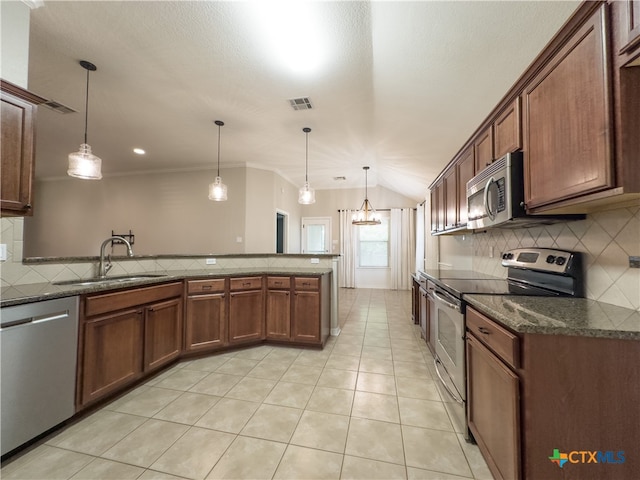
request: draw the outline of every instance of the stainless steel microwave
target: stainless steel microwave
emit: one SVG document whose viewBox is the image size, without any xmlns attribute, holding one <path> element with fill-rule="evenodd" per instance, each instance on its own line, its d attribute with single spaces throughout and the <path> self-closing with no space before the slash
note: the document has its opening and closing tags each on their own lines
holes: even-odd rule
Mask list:
<svg viewBox="0 0 640 480">
<path fill-rule="evenodd" d="M 496 161 L 480 172 L 467 183 L 468 229 L 480 229 L 493 227 L 526 216 L 524 201 L 523 159 L 521 151 L 508 154 Z"/>
</svg>

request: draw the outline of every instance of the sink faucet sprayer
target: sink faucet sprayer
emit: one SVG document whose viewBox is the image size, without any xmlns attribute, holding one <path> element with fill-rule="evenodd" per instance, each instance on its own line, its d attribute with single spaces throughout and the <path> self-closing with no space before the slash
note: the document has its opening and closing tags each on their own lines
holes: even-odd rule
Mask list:
<svg viewBox="0 0 640 480">
<path fill-rule="evenodd" d="M 113 236 L 106 239 L 102 244 L 100 248 L 100 259 L 98 269 L 98 278 L 105 278 L 107 273 L 112 267 L 111 258 L 111 254 L 107 255 L 107 261 L 105 264 L 105 249 L 106 245 L 110 243 L 114 240 L 118 240 L 123 242 L 127 247 L 127 255 L 131 258 L 134 254 L 131 245 L 128 240 L 123 237 L 119 236 Z"/>
</svg>

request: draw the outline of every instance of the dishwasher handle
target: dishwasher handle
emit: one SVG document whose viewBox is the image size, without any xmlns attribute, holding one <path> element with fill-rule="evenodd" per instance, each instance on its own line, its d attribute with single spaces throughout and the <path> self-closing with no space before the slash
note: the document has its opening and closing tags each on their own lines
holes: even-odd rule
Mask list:
<svg viewBox="0 0 640 480">
<path fill-rule="evenodd" d="M 448 307 L 458 312 L 462 311 L 461 310 L 460 306 L 453 303 L 452 303 L 437 293 L 437 291 L 433 291 L 433 295 L 436 300 L 442 303 Z"/>
<path fill-rule="evenodd" d="M 444 388 L 455 401 L 457 403 L 461 405 L 465 405 L 464 404 L 463 400 L 459 398 L 454 394 L 445 381 L 438 368 L 438 365 L 441 364 L 440 360 L 436 358 L 435 360 L 434 358 L 434 364 L 437 375 L 438 376 L 441 383 Z"/>
<path fill-rule="evenodd" d="M 64 319 L 69 317 L 69 310 L 38 316 L 27 317 L 5 322 L 0 326 L 0 330 L 3 330 L 19 326 L 33 323 L 34 324 L 57 320 Z"/>
</svg>

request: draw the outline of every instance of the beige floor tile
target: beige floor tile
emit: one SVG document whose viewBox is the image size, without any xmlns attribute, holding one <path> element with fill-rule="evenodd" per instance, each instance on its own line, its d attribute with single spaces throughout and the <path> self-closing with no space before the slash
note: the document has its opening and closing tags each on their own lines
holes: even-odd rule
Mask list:
<svg viewBox="0 0 640 480">
<path fill-rule="evenodd" d="M 301 350 L 294 349 L 285 347 L 277 347 L 272 350 L 269 354 L 264 357 L 263 361 L 271 363 L 284 363 L 290 365 L 295 361 L 301 352 Z"/>
<path fill-rule="evenodd" d="M 347 390 L 316 386 L 307 404 L 306 409 L 308 410 L 341 415 L 350 415 L 353 402 L 354 390 Z"/>
<path fill-rule="evenodd" d="M 286 444 L 261 439 L 238 436 L 216 465 L 207 478 L 214 479 L 236 480 L 241 479 L 271 479 L 285 451 Z"/>
<path fill-rule="evenodd" d="M 3 479 L 37 480 L 50 479 L 67 479 L 71 477 L 92 461 L 94 457 L 87 455 L 46 445 L 42 445 L 33 450 L 3 467 L 0 472 Z"/>
<path fill-rule="evenodd" d="M 106 405 L 104 408 L 108 410 L 115 410 L 121 405 L 129 401 L 133 398 L 147 391 L 152 387 L 149 385 L 150 381 L 145 384 L 137 387 L 118 397 L 113 401 Z M 167 377 L 161 375 L 155 378 L 157 379 L 161 377 L 166 378 Z M 169 374 L 169 372 L 166 373 Z"/>
<path fill-rule="evenodd" d="M 420 351 L 420 344 L 418 340 L 414 338 L 401 338 L 391 337 L 391 347 L 397 352 L 402 350 L 407 351 Z M 423 340 L 419 341 L 423 343 Z"/>
<path fill-rule="evenodd" d="M 358 375 L 356 371 L 341 370 L 325 368 L 320 376 L 318 380 L 317 386 L 354 390 L 355 388 Z"/>
<path fill-rule="evenodd" d="M 344 453 L 346 439 L 349 423 L 349 417 L 319 412 L 315 412 L 306 410 L 303 414 L 290 441 L 291 444 L 339 453 Z"/>
<path fill-rule="evenodd" d="M 360 372 L 357 379 L 356 390 L 365 391 L 373 393 L 380 393 L 390 395 L 396 395 L 395 377 L 391 375 L 386 375 Z"/>
<path fill-rule="evenodd" d="M 341 480 L 404 480 L 407 478 L 405 466 L 388 463 L 362 458 L 345 455 L 341 476 Z"/>
<path fill-rule="evenodd" d="M 186 392 L 157 413 L 153 418 L 191 425 L 193 425 L 212 407 L 223 397 L 187 392 Z"/>
<path fill-rule="evenodd" d="M 399 348 L 392 348 L 394 361 L 405 362 L 421 363 L 425 363 L 424 355 L 421 350 L 407 350 Z"/>
<path fill-rule="evenodd" d="M 91 455 L 100 455 L 120 441 L 145 422 L 146 418 L 106 410 L 102 410 L 68 428 L 49 440 L 46 444 Z"/>
<path fill-rule="evenodd" d="M 235 357 L 238 358 L 242 358 L 260 361 L 264 359 L 269 353 L 273 351 L 274 347 L 266 345 L 257 346 L 251 347 L 237 351 Z"/>
<path fill-rule="evenodd" d="M 402 429 L 407 466 L 468 477 L 472 476 L 465 456 L 460 446 L 455 433 L 402 425 Z M 425 452 L 430 452 L 426 456 Z"/>
<path fill-rule="evenodd" d="M 365 345 L 362 350 L 362 358 L 375 358 L 383 360 L 392 360 L 392 353 L 391 348 L 380 347 Z"/>
<path fill-rule="evenodd" d="M 414 398 L 428 400 L 440 401 L 441 399 L 436 386 L 435 381 L 429 378 L 424 378 L 420 381 L 416 381 L 416 379 L 409 377 L 396 377 L 396 384 L 398 395 L 399 397 Z"/>
<path fill-rule="evenodd" d="M 326 348 L 322 350 L 305 350 L 301 352 L 292 365 L 306 365 L 316 367 L 324 367 L 330 355 L 330 350 Z"/>
<path fill-rule="evenodd" d="M 147 468 L 155 461 L 179 438 L 186 432 L 189 427 L 184 425 L 152 419 L 150 419 L 118 443 L 101 455 L 104 458 Z"/>
<path fill-rule="evenodd" d="M 327 363 L 325 364 L 325 368 L 333 369 L 346 370 L 350 370 L 357 371 L 359 367 L 360 361 L 360 357 L 356 356 L 344 355 L 333 353 L 329 357 Z"/>
<path fill-rule="evenodd" d="M 71 480 L 107 480 L 111 479 L 116 480 L 121 480 L 136 479 L 144 472 L 143 468 L 138 467 L 99 458 L 96 458 L 71 478 Z"/>
<path fill-rule="evenodd" d="M 278 479 L 339 479 L 343 455 L 324 451 L 289 445 L 285 453 L 273 478 Z"/>
<path fill-rule="evenodd" d="M 154 387 L 150 387 L 148 390 L 133 398 L 128 401 L 121 404 L 114 410 L 118 412 L 148 417 L 151 417 L 174 400 L 181 395 L 180 391 Z"/>
<path fill-rule="evenodd" d="M 202 428 L 192 427 L 151 465 L 151 469 L 189 478 L 202 479 L 207 475 L 235 438 L 235 435 Z"/>
<path fill-rule="evenodd" d="M 167 377 L 171 375 L 184 366 L 180 363 L 175 366 L 161 372 L 155 375 L 148 380 L 144 385 L 153 386 Z"/>
<path fill-rule="evenodd" d="M 237 356 L 230 359 L 218 368 L 215 372 L 236 375 L 245 375 L 255 367 L 259 362 L 258 360 L 254 360 L 245 358 L 240 358 Z"/>
<path fill-rule="evenodd" d="M 373 346 L 377 347 L 390 348 L 391 344 L 389 338 L 386 336 L 382 337 L 373 335 L 365 335 L 364 342 L 364 346 Z"/>
<path fill-rule="evenodd" d="M 363 341 L 363 335 L 351 335 L 341 332 L 336 341 L 336 346 L 341 345 L 362 345 Z"/>
<path fill-rule="evenodd" d="M 297 425 L 303 410 L 287 407 L 263 404 L 259 408 L 240 433 L 241 435 L 288 443 Z"/>
<path fill-rule="evenodd" d="M 221 357 L 217 355 L 201 358 L 191 361 L 185 363 L 187 363 L 184 368 L 190 370 L 196 370 L 210 372 L 214 371 L 225 363 L 233 357 Z"/>
<path fill-rule="evenodd" d="M 394 369 L 396 377 L 409 377 L 421 379 L 426 379 L 424 378 L 432 379 L 431 375 L 425 363 L 423 362 L 410 362 L 394 361 Z"/>
<path fill-rule="evenodd" d="M 266 361 L 262 361 L 251 370 L 246 376 L 265 379 L 272 380 L 279 380 L 289 368 L 289 365 L 285 363 L 275 363 Z"/>
<path fill-rule="evenodd" d="M 389 360 L 385 360 L 373 358 L 361 358 L 359 369 L 360 372 L 374 373 L 390 375 L 394 374 L 393 362 Z"/>
<path fill-rule="evenodd" d="M 259 403 L 233 399 L 223 398 L 214 405 L 211 409 L 196 422 L 196 426 L 232 433 L 239 433 L 259 407 Z"/>
<path fill-rule="evenodd" d="M 398 411 L 398 398 L 393 395 L 387 395 L 360 391 L 356 391 L 355 394 L 351 416 L 356 417 L 396 423 L 400 423 L 400 417 Z"/>
<path fill-rule="evenodd" d="M 158 472 L 153 470 L 147 469 L 137 480 L 181 480 L 183 477 L 176 476 L 162 472 Z"/>
<path fill-rule="evenodd" d="M 304 409 L 314 389 L 313 385 L 306 385 L 298 383 L 290 383 L 282 381 L 277 383 L 264 401 L 264 403 L 283 406 L 291 407 L 300 409 Z"/>
<path fill-rule="evenodd" d="M 360 357 L 362 349 L 362 345 L 348 344 L 343 344 L 339 345 L 336 343 L 332 350 L 332 354 L 344 355 L 349 356 L 353 356 Z"/>
<path fill-rule="evenodd" d="M 408 425 L 439 430 L 444 430 L 453 432 L 453 427 L 449 419 L 443 403 L 439 401 L 406 398 L 398 397 L 401 421 L 402 425 Z"/>
<path fill-rule="evenodd" d="M 415 468 L 416 467 L 407 467 L 408 479 L 411 480 L 466 480 L 471 477 L 463 477 L 449 474 L 441 472 L 437 472 Z"/>
<path fill-rule="evenodd" d="M 457 435 L 459 443 L 464 453 L 471 468 L 474 478 L 481 480 L 493 480 L 493 476 L 490 471 L 477 445 L 468 443 L 462 434 L 458 433 Z"/>
<path fill-rule="evenodd" d="M 322 372 L 322 368 L 303 365 L 292 365 L 283 376 L 280 380 L 284 382 L 297 383 L 309 385 L 315 385 L 317 382 L 319 377 Z"/>
<path fill-rule="evenodd" d="M 154 387 L 184 391 L 186 391 L 205 377 L 207 376 L 207 372 L 183 368 L 176 371 L 171 375 L 154 385 Z"/>
<path fill-rule="evenodd" d="M 243 377 L 234 375 L 229 375 L 213 372 L 204 378 L 190 389 L 191 392 L 200 393 L 218 396 L 223 396 L 231 390 Z"/>
<path fill-rule="evenodd" d="M 391 423 L 352 417 L 350 423 L 345 452 L 345 454 L 360 457 L 403 465 L 405 461 L 404 456 L 401 430 L 400 425 Z"/>
<path fill-rule="evenodd" d="M 243 377 L 225 396 L 225 397 L 258 402 L 262 402 L 272 390 L 277 381 L 248 377 Z"/>
</svg>

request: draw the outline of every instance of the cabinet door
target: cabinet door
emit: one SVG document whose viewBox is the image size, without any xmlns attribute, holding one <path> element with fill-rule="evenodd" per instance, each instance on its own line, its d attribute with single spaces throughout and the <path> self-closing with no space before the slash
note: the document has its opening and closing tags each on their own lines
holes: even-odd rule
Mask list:
<svg viewBox="0 0 640 480">
<path fill-rule="evenodd" d="M 622 9 L 621 19 L 622 23 L 619 27 L 625 43 L 620 50 L 620 53 L 625 53 L 629 52 L 636 47 L 640 46 L 640 0 L 623 0 L 624 7 Z"/>
<path fill-rule="evenodd" d="M 291 337 L 291 311 L 290 292 L 285 290 L 267 290 L 266 321 L 266 338 L 269 339 L 289 341 Z"/>
<path fill-rule="evenodd" d="M 145 309 L 144 354 L 144 370 L 149 371 L 157 368 L 165 364 L 178 357 L 181 351 L 182 337 L 182 303 L 180 299 L 173 299 L 168 301 L 157 303 L 148 307 Z"/>
<path fill-rule="evenodd" d="M 490 125 L 484 132 L 482 132 L 474 142 L 475 171 L 478 172 L 490 165 L 494 160 L 493 135 L 493 129 Z"/>
<path fill-rule="evenodd" d="M 82 368 L 82 388 L 81 403 L 83 404 L 101 397 L 116 390 L 137 379 L 142 375 L 143 345 L 142 337 L 143 333 L 143 310 L 127 310 L 113 315 L 106 315 L 84 323 L 84 338 Z"/>
<path fill-rule="evenodd" d="M 263 295 L 262 290 L 231 292 L 229 302 L 229 343 L 234 344 L 261 340 L 265 337 L 263 333 L 264 327 L 264 314 Z"/>
<path fill-rule="evenodd" d="M 440 232 L 445 229 L 445 214 L 446 210 L 445 199 L 445 189 L 442 181 L 436 186 L 437 204 L 437 220 L 436 231 Z"/>
<path fill-rule="evenodd" d="M 430 192 L 430 215 L 431 225 L 430 232 L 432 233 L 437 232 L 438 228 L 438 217 L 439 213 L 438 194 L 438 188 L 436 185 Z"/>
<path fill-rule="evenodd" d="M 527 208 L 532 208 L 612 187 L 613 176 L 612 161 L 612 136 L 610 74 L 606 52 L 606 36 L 603 29 L 607 5 L 603 5 L 575 34 L 572 38 L 525 89 L 525 184 Z"/>
<path fill-rule="evenodd" d="M 461 156 L 456 166 L 457 172 L 458 211 L 458 225 L 466 225 L 468 220 L 467 197 L 466 198 L 467 191 L 466 184 L 474 175 L 475 171 L 474 156 L 474 152 L 472 148 L 468 148 Z"/>
<path fill-rule="evenodd" d="M 34 164 L 34 127 L 36 106 L 24 100 L 11 95 L 6 92 L 2 92 L 1 99 L 1 143 L 0 147 L 1 165 L 1 197 L 0 206 L 3 214 L 14 215 L 32 215 L 32 193 L 31 189 Z"/>
<path fill-rule="evenodd" d="M 450 229 L 455 228 L 458 224 L 458 199 L 457 184 L 456 169 L 454 165 L 444 176 L 445 213 L 445 229 Z"/>
<path fill-rule="evenodd" d="M 472 335 L 468 335 L 466 345 L 467 357 L 468 415 L 469 427 L 491 471 L 496 478 L 507 479 L 520 479 L 520 417 L 519 394 L 519 378 L 489 350 L 485 347 Z"/>
<path fill-rule="evenodd" d="M 292 340 L 299 342 L 320 343 L 320 292 L 295 292 L 294 297 L 294 311 Z"/>
<path fill-rule="evenodd" d="M 516 151 L 522 148 L 520 97 L 517 97 L 498 117 L 494 123 L 494 148 L 495 158 L 498 159 L 509 153 Z"/>
<path fill-rule="evenodd" d="M 185 348 L 190 351 L 209 350 L 227 345 L 226 336 L 226 305 L 224 292 L 218 294 L 190 296 L 187 300 L 187 309 L 185 327 Z"/>
</svg>

